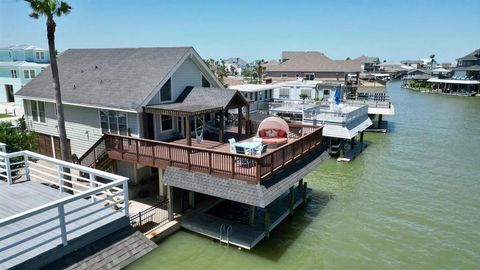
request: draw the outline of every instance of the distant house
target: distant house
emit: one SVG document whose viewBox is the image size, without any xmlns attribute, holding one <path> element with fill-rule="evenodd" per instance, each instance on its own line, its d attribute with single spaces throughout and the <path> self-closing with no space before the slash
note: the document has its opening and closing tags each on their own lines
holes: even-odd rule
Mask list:
<svg viewBox="0 0 480 270">
<path fill-rule="evenodd" d="M 242 74 L 242 71 L 252 69 L 253 67 L 243 59 L 239 58 L 232 57 L 224 60 L 225 66 L 226 71 L 232 75 L 239 76 Z"/>
<path fill-rule="evenodd" d="M 24 85 L 39 74 L 46 67 L 50 61 L 50 58 L 48 50 L 30 45 L 17 45 L 13 46 L 9 46 L 0 48 L 0 102 L 14 102 L 21 103 L 21 99 L 15 99 L 15 93 Z"/>
<path fill-rule="evenodd" d="M 71 147 L 70 152 L 80 157 L 106 133 L 154 139 L 167 139 L 184 126 L 181 118 L 167 115 L 147 114 L 143 112 L 146 106 L 174 102 L 187 87 L 214 87 L 223 88 L 223 86 L 205 64 L 194 49 L 190 47 L 180 47 L 178 48 L 136 48 L 114 49 L 70 49 L 62 53 L 58 58 L 63 103 L 64 101 L 67 134 Z M 30 130 L 36 131 L 39 135 L 39 153 L 51 156 L 58 156 L 58 134 L 54 93 L 51 81 L 51 70 L 47 67 L 44 72 L 26 85 L 17 93 L 17 97 L 23 98 L 27 125 Z"/>
<path fill-rule="evenodd" d="M 259 110 L 263 110 L 267 109 L 268 102 L 273 101 L 273 93 L 275 85 L 271 84 L 240 84 L 238 85 L 231 85 L 227 87 L 230 89 L 238 90 L 245 98 L 250 104 L 250 112 L 255 112 Z"/>
<path fill-rule="evenodd" d="M 411 67 L 415 69 L 420 69 L 424 67 L 424 61 L 422 60 L 403 60 L 402 59 L 401 64 Z"/>
<path fill-rule="evenodd" d="M 440 90 L 444 92 L 451 93 L 459 93 L 471 95 L 472 94 L 480 94 L 480 49 L 478 49 L 462 57 L 457 59 L 457 66 L 452 69 L 453 73 L 451 77 L 447 79 L 437 78 L 432 78 L 427 81 L 432 83 L 432 88 Z"/>
<path fill-rule="evenodd" d="M 282 62 L 277 65 L 268 66 L 265 71 L 265 78 L 271 78 L 272 82 L 290 81 L 295 79 L 314 80 L 344 80 L 347 74 L 352 73 L 358 73 L 362 71 L 360 62 L 351 60 L 333 60 L 322 53 L 313 51 L 308 52 L 298 51 L 286 51 L 282 53 Z"/>
<path fill-rule="evenodd" d="M 376 69 L 378 64 L 380 64 L 380 60 L 378 57 L 360 56 L 360 57 L 353 59 L 353 60 L 361 63 L 361 67 L 364 72 L 374 72 Z"/>
</svg>

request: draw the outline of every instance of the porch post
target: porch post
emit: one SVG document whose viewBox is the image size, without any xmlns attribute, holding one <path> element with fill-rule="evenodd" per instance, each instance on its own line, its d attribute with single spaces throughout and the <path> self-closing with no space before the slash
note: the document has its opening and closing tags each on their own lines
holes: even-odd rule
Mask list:
<svg viewBox="0 0 480 270">
<path fill-rule="evenodd" d="M 238 133 L 239 135 L 242 134 L 242 115 L 243 117 L 242 107 L 239 107 L 238 110 Z"/>
<path fill-rule="evenodd" d="M 249 212 L 249 225 L 252 226 L 254 225 L 255 212 L 256 208 L 254 205 L 250 205 Z"/>
<path fill-rule="evenodd" d="M 168 185 L 170 186 L 167 186 L 167 190 L 168 206 L 168 217 L 169 221 L 172 221 L 173 219 L 173 204 L 174 206 L 173 199 L 173 193 L 172 186 Z"/>
<path fill-rule="evenodd" d="M 224 111 L 223 109 L 220 113 L 220 129 L 219 138 L 219 142 L 222 143 L 224 142 L 224 132 L 225 128 L 224 117 Z"/>
<path fill-rule="evenodd" d="M 379 114 L 378 127 L 376 128 L 381 128 L 382 116 L 382 114 Z"/>
<path fill-rule="evenodd" d="M 191 146 L 191 120 L 190 115 L 187 115 L 186 118 L 186 128 L 185 126 L 186 134 L 186 142 L 188 146 Z"/>
<path fill-rule="evenodd" d="M 249 117 L 250 113 L 249 106 L 248 104 L 244 107 L 246 107 L 246 114 L 245 116 L 246 120 L 245 127 L 246 125 L 245 132 L 247 135 L 251 135 L 252 131 L 250 129 L 250 121 Z"/>
<path fill-rule="evenodd" d="M 191 209 L 195 208 L 195 192 L 193 191 L 189 191 L 189 204 L 190 208 L 193 208 Z"/>
</svg>

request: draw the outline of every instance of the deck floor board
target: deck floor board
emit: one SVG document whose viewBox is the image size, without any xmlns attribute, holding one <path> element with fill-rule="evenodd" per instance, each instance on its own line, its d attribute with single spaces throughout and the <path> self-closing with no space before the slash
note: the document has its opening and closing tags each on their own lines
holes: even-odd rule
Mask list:
<svg viewBox="0 0 480 270">
<path fill-rule="evenodd" d="M 12 267 L 29 259 L 55 248 L 63 242 L 61 242 L 59 222 L 57 218 L 38 226 L 31 226 L 58 216 L 58 209 L 52 209 L 42 213 L 0 228 L 0 266 L 7 268 Z M 5 218 L 57 200 L 69 196 L 68 194 L 35 182 L 30 181 L 8 185 L 4 182 L 0 180 L 0 218 Z M 70 211 L 89 204 L 91 200 L 79 200 L 65 205 L 68 240 L 70 241 L 107 224 L 123 218 L 123 214 L 110 208 L 104 208 L 100 205 L 96 204 L 73 213 L 68 214 Z"/>
</svg>

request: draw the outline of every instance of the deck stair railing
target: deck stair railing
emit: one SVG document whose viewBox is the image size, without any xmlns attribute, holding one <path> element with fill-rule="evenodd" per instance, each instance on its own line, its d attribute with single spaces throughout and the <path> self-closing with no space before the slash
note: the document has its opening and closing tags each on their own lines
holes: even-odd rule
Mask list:
<svg viewBox="0 0 480 270">
<path fill-rule="evenodd" d="M 229 247 L 230 239 L 233 229 L 231 225 L 230 224 L 227 228 L 226 226 L 223 222 L 220 226 L 219 233 L 219 243 L 221 247 L 224 244 L 222 243 L 226 243 L 226 247 Z M 225 239 L 224 237 L 225 235 Z"/>
<path fill-rule="evenodd" d="M 128 205 L 128 178 L 83 166 L 59 160 L 28 151 L 22 151 L 13 153 L 6 153 L 0 152 L 0 174 L 9 186 L 21 185 L 25 181 L 32 181 L 44 184 L 57 190 L 65 196 L 60 199 L 8 217 L 0 219 L 0 226 L 9 229 L 12 233 L 0 236 L 0 242 L 10 238 L 8 246 L 2 246 L 1 250 L 13 248 L 37 238 L 42 239 L 42 234 L 37 230 L 46 230 L 44 225 L 47 221 L 59 224 L 49 228 L 43 233 L 54 231 L 58 232 L 57 238 L 61 239 L 61 245 L 66 246 L 69 240 L 68 236 L 73 232 L 88 226 L 88 223 L 80 226 L 73 226 L 78 219 L 86 219 L 105 209 L 122 212 L 127 218 L 129 216 Z M 30 223 L 28 227 L 22 229 L 20 234 L 15 228 L 17 222 Z M 52 211 L 57 211 L 57 216 L 43 222 L 40 217 L 45 216 Z M 80 201 L 88 203 L 81 207 L 72 209 L 71 203 Z M 92 210 L 78 218 L 79 211 L 85 209 Z"/>
<path fill-rule="evenodd" d="M 81 165 L 84 166 L 95 168 L 99 168 L 101 163 L 107 158 L 108 158 L 106 151 L 105 139 L 105 135 L 103 135 L 100 139 L 85 152 L 76 162 L 76 163 Z"/>
<path fill-rule="evenodd" d="M 322 127 L 316 126 L 300 126 L 298 129 L 299 138 L 285 145 L 279 147 L 261 156 L 253 156 L 227 152 L 223 151 L 192 146 L 188 146 L 165 142 L 117 135 L 107 134 L 105 136 L 106 147 L 109 159 L 124 160 L 155 167 L 166 167 L 171 166 L 213 175 L 224 178 L 235 179 L 241 180 L 253 184 L 260 183 L 270 176 L 278 170 L 283 168 L 292 162 L 303 157 L 321 146 L 323 141 L 322 132 Z M 241 162 L 247 166 L 239 165 L 236 161 L 240 159 L 249 162 Z M 291 130 L 296 129 L 291 126 Z"/>
</svg>

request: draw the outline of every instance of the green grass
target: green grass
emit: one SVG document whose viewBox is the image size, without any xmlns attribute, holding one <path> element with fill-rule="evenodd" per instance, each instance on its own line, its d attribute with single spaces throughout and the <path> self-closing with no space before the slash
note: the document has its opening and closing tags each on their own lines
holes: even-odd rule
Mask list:
<svg viewBox="0 0 480 270">
<path fill-rule="evenodd" d="M 2 118 L 6 118 L 14 116 L 12 115 L 2 113 L 0 113 L 0 119 Z"/>
</svg>

